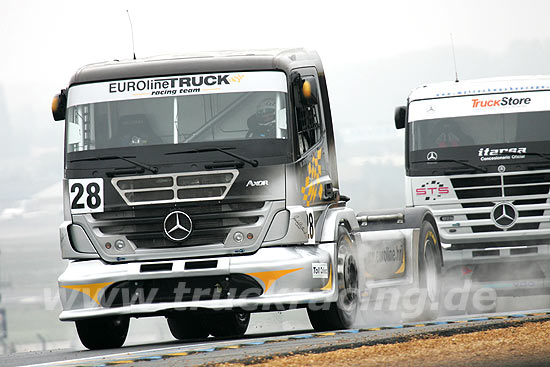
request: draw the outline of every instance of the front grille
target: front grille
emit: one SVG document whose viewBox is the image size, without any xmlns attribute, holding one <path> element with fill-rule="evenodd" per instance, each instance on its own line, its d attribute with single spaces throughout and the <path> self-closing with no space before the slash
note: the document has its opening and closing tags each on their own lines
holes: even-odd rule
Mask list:
<svg viewBox="0 0 550 367">
<path fill-rule="evenodd" d="M 177 247 L 185 247 L 201 245 L 223 244 L 227 236 L 233 227 L 254 225 L 259 221 L 266 203 L 262 202 L 244 202 L 216 204 L 198 203 L 183 205 L 176 207 L 149 207 L 115 210 L 92 214 L 92 227 L 103 235 L 108 236 L 122 235 L 133 242 L 137 249 L 153 249 Z M 176 209 L 185 212 L 193 222 L 193 230 L 190 236 L 182 242 L 173 242 L 165 237 L 163 227 L 166 216 Z"/>
<path fill-rule="evenodd" d="M 497 232 L 501 232 L 505 230 L 492 225 L 481 225 L 479 226 L 472 226 L 472 229 L 473 233 Z M 518 223 L 510 228 L 506 230 L 510 231 L 529 230 L 534 230 L 539 228 L 539 223 Z"/>
<path fill-rule="evenodd" d="M 518 196 L 547 195 L 550 190 L 550 172 L 541 174 L 532 174 L 492 176 L 469 178 L 452 178 L 451 182 L 456 193 L 458 199 L 493 199 L 498 200 L 503 198 L 512 199 Z"/>
<path fill-rule="evenodd" d="M 224 171 L 214 171 L 208 172 L 176 174 L 113 178 L 111 182 L 114 187 L 127 205 L 133 206 L 137 205 L 171 203 L 200 201 L 209 200 L 222 200 L 224 198 L 239 174 L 239 170 L 226 170 Z"/>
<path fill-rule="evenodd" d="M 548 198 L 550 190 L 550 171 L 541 173 L 523 174 L 506 173 L 499 175 L 479 175 L 475 177 L 459 177 L 451 178 L 451 182 L 458 200 L 464 209 L 472 209 L 465 214 L 468 221 L 478 221 L 481 223 L 473 222 L 467 223 L 466 226 L 470 226 L 473 233 L 484 233 L 510 231 L 538 230 L 546 209 L 550 209 Z M 518 212 L 518 217 L 521 221 L 504 230 L 486 222 L 491 219 L 491 211 L 496 204 L 504 201 L 512 203 Z"/>
</svg>

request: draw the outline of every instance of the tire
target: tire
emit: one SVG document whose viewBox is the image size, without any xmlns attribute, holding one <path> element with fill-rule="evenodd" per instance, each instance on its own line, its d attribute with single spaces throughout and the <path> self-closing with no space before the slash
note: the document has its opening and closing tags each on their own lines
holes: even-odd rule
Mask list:
<svg viewBox="0 0 550 367">
<path fill-rule="evenodd" d="M 235 311 L 225 312 L 219 312 L 210 313 L 205 319 L 206 326 L 210 334 L 216 337 L 240 337 L 244 335 L 248 327 L 250 320 L 250 313 L 246 312 L 239 312 Z"/>
<path fill-rule="evenodd" d="M 123 345 L 126 339 L 129 327 L 129 317 L 125 316 L 120 316 L 118 317 L 109 317 L 88 319 L 75 321 L 76 328 L 81 342 L 87 348 L 91 350 L 100 349 L 118 348 Z"/>
<path fill-rule="evenodd" d="M 440 244 L 438 235 L 433 226 L 430 222 L 424 221 L 421 228 L 419 252 L 419 282 L 421 294 L 423 307 L 419 319 L 424 321 L 436 319 L 438 315 L 439 301 L 441 297 L 441 268 L 442 266 L 440 252 Z"/>
<path fill-rule="evenodd" d="M 199 314 L 192 312 L 180 312 L 166 318 L 170 331 L 174 338 L 181 340 L 203 339 L 208 337 L 209 332 L 205 326 L 204 319 L 204 314 Z"/>
<path fill-rule="evenodd" d="M 359 276 L 355 253 L 355 247 L 349 232 L 343 225 L 338 228 L 337 249 L 337 262 L 336 266 L 337 272 L 338 300 L 327 305 L 322 305 L 314 309 L 310 306 L 307 310 L 311 324 L 316 331 L 324 331 L 350 328 L 355 321 L 359 306 L 359 285 L 358 276 Z"/>
</svg>

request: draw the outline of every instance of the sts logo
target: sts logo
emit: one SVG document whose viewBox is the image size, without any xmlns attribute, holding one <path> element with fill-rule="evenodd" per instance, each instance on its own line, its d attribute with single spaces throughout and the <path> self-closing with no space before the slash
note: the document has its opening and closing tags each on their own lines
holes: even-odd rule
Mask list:
<svg viewBox="0 0 550 367">
<path fill-rule="evenodd" d="M 444 185 L 444 184 L 434 180 L 434 181 L 427 182 L 423 184 L 415 190 L 415 195 L 418 197 L 424 197 L 424 200 L 435 200 L 442 197 L 442 196 L 450 193 L 449 187 Z"/>
</svg>

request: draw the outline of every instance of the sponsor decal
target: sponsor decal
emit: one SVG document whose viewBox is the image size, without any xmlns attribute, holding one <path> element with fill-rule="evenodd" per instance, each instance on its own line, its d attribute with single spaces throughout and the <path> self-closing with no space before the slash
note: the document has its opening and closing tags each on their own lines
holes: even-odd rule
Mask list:
<svg viewBox="0 0 550 367">
<path fill-rule="evenodd" d="M 328 263 L 312 263 L 312 277 L 315 278 L 322 278 L 327 279 L 329 275 Z"/>
<path fill-rule="evenodd" d="M 197 95 L 244 92 L 265 92 L 269 91 L 286 93 L 288 89 L 286 77 L 284 73 L 276 71 L 259 71 L 255 72 L 227 73 L 192 75 L 179 75 L 162 77 L 133 79 L 85 84 L 73 86 L 69 89 L 69 93 L 67 107 L 90 103 L 170 96 Z"/>
<path fill-rule="evenodd" d="M 230 74 L 219 74 L 217 75 L 206 75 L 190 76 L 141 80 L 118 81 L 109 83 L 109 93 L 142 92 L 147 91 L 154 95 L 178 94 L 179 88 L 179 94 L 192 93 L 199 93 L 202 87 L 209 86 L 207 87 L 227 85 L 235 82 L 240 83 L 245 76 L 241 74 L 237 74 L 230 79 Z"/>
<path fill-rule="evenodd" d="M 403 258 L 403 248 L 393 248 L 387 247 L 381 251 L 376 251 L 375 254 L 375 261 L 378 263 L 401 262 Z"/>
<path fill-rule="evenodd" d="M 527 147 L 520 147 L 498 148 L 492 148 L 486 147 L 484 148 L 479 148 L 478 155 L 481 161 L 504 160 L 517 159 L 521 159 L 525 158 L 525 153 L 527 153 Z"/>
<path fill-rule="evenodd" d="M 308 232 L 305 225 L 299 216 L 294 216 L 293 218 L 292 216 L 292 221 L 295 225 L 304 235 L 304 237 L 308 237 Z"/>
<path fill-rule="evenodd" d="M 259 186 L 268 186 L 269 184 L 268 180 L 259 180 L 257 181 L 249 180 L 246 185 L 246 187 L 250 187 L 250 186 L 254 187 Z"/>
<path fill-rule="evenodd" d="M 529 105 L 532 102 L 530 97 L 521 98 L 507 97 L 503 97 L 499 99 L 494 99 L 482 100 L 477 98 L 473 98 L 472 101 L 473 104 L 472 107 L 475 108 L 498 107 L 511 106 Z"/>
<path fill-rule="evenodd" d="M 313 154 L 307 168 L 308 175 L 305 179 L 305 182 L 301 189 L 301 193 L 303 194 L 303 201 L 305 202 L 305 206 L 308 207 L 314 202 L 317 196 L 322 200 L 323 187 L 319 179 L 321 175 L 322 171 L 322 167 L 320 163 L 322 155 L 322 147 L 317 152 L 313 153 Z"/>
<path fill-rule="evenodd" d="M 404 260 L 404 248 L 401 246 L 394 247 L 387 247 L 367 252 L 367 262 L 371 264 L 375 264 L 402 263 Z"/>
<path fill-rule="evenodd" d="M 442 197 L 442 195 L 450 194 L 450 188 L 444 184 L 438 181 L 433 181 L 427 182 L 421 185 L 420 187 L 416 188 L 415 192 L 416 196 L 426 197 L 424 200 L 435 200 Z"/>
<path fill-rule="evenodd" d="M 448 98 L 431 98 L 424 100 L 414 100 L 409 104 L 408 113 L 408 121 L 413 122 L 423 120 L 439 119 L 448 117 L 488 115 L 542 111 L 548 111 L 548 106 L 550 103 L 550 91 L 546 90 L 526 91 L 520 92 L 521 88 L 513 88 L 510 86 L 507 88 L 502 88 L 502 92 L 506 89 L 508 93 L 504 93 L 483 95 L 460 95 L 477 92 L 473 90 L 463 90 L 457 94 L 444 96 Z M 483 93 L 483 88 L 478 92 Z M 492 88 L 491 92 L 496 91 Z"/>
</svg>

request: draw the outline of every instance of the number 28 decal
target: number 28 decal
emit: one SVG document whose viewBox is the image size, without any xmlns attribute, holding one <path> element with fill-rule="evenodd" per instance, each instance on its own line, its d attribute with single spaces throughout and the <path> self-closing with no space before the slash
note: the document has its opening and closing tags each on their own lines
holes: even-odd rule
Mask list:
<svg viewBox="0 0 550 367">
<path fill-rule="evenodd" d="M 70 206 L 72 214 L 80 214 L 98 212 L 104 212 L 103 187 L 103 178 L 95 178 L 93 179 L 69 179 L 69 186 Z"/>
</svg>

